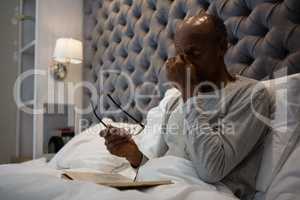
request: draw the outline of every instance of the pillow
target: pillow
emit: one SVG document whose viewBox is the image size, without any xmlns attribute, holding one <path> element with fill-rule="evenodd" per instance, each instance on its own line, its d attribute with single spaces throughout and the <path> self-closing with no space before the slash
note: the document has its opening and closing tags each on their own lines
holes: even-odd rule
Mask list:
<svg viewBox="0 0 300 200">
<path fill-rule="evenodd" d="M 285 161 L 285 156 L 291 152 L 295 145 L 293 139 L 294 139 L 295 129 L 299 120 L 299 109 L 297 105 L 300 98 L 300 74 L 293 75 L 263 82 L 267 88 L 270 92 L 274 100 L 274 110 L 272 118 L 269 122 L 272 129 L 265 142 L 265 149 L 264 149 L 262 161 L 258 175 L 256 185 L 256 189 L 259 191 L 264 192 L 267 190 L 276 174 L 277 174 L 281 164 Z M 268 123 L 268 120 L 265 121 Z"/>
<path fill-rule="evenodd" d="M 300 126 L 298 126 L 296 135 L 297 134 L 298 138 L 297 143 L 295 147 L 289 156 L 287 156 L 287 160 L 284 164 L 279 172 L 275 177 L 271 184 L 270 188 L 268 190 L 265 194 L 263 194 L 261 199 L 268 200 L 294 200 L 299 199 L 300 195 L 300 161 L 299 163 L 300 157 L 300 142 L 299 138 L 300 134 Z"/>
<path fill-rule="evenodd" d="M 60 169 L 73 169 L 84 168 L 102 171 L 104 173 L 109 173 L 115 170 L 118 170 L 129 167 L 128 161 L 124 158 L 118 157 L 110 154 L 107 150 L 104 144 L 104 140 L 101 136 L 100 138 L 99 135 L 100 130 L 104 129 L 104 125 L 98 124 L 89 128 L 81 133 L 77 135 L 62 148 L 54 157 L 49 163 L 48 165 L 53 168 Z M 118 127 L 127 128 L 133 128 L 137 126 L 135 124 L 117 123 L 107 118 L 102 121 L 108 124 Z"/>
<path fill-rule="evenodd" d="M 99 137 L 99 131 L 105 128 L 102 124 L 97 124 L 77 135 L 62 148 L 53 158 L 48 165 L 53 168 L 60 169 L 66 169 L 85 168 L 102 171 L 105 173 L 120 171 L 130 166 L 127 160 L 110 154 L 105 147 L 103 138 Z M 149 141 L 155 141 L 155 137 L 161 136 L 159 134 L 155 134 L 155 129 L 160 126 L 167 102 L 174 96 L 178 96 L 180 93 L 177 89 L 173 88 L 166 91 L 164 98 L 160 101 L 159 105 L 149 110 L 146 119 L 147 123 L 145 128 L 141 134 L 133 138 L 140 149 L 151 154 L 155 154 L 155 149 L 151 148 L 153 143 L 149 143 Z M 139 130 L 140 126 L 136 124 L 120 123 L 114 122 L 110 119 L 105 118 L 103 121 L 108 124 L 121 128 L 126 128 L 132 130 Z M 152 157 L 148 153 L 147 156 Z"/>
</svg>

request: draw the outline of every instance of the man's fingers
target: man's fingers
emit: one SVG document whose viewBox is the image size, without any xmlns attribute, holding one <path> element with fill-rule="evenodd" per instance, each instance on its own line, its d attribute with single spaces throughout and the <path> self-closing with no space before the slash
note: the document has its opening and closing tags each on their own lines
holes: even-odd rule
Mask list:
<svg viewBox="0 0 300 200">
<path fill-rule="evenodd" d="M 106 139 L 104 144 L 108 147 L 110 147 L 123 143 L 131 141 L 127 139 L 122 138 L 124 139 L 113 140 L 113 141 L 107 140 Z"/>
<path fill-rule="evenodd" d="M 106 137 L 110 134 L 110 130 L 113 128 L 115 128 L 109 124 L 109 125 L 106 126 L 108 127 L 100 131 L 99 135 L 102 137 Z"/>
<path fill-rule="evenodd" d="M 106 137 L 108 132 L 109 132 L 108 129 L 104 129 L 100 131 L 99 135 L 102 137 Z"/>
<path fill-rule="evenodd" d="M 131 138 L 131 135 L 124 129 L 115 128 L 111 128 L 110 130 L 109 128 L 109 133 L 104 136 L 105 138 L 105 140 L 113 140 L 119 138 L 129 138 L 127 139 Z"/>
<path fill-rule="evenodd" d="M 108 142 L 106 143 L 112 143 L 120 141 L 130 141 L 131 139 L 132 138 L 124 137 L 112 137 L 114 136 L 110 137 L 104 140 Z"/>
<path fill-rule="evenodd" d="M 126 140 L 122 140 L 124 141 L 119 141 L 112 143 L 108 143 L 106 146 L 107 149 L 110 153 L 114 155 L 123 157 L 126 156 L 126 151 L 125 153 L 123 147 L 122 149 L 123 145 L 129 144 L 128 143 L 128 141 Z"/>
<path fill-rule="evenodd" d="M 120 140 L 112 142 L 107 142 L 106 145 L 108 149 L 112 149 L 117 148 L 122 145 L 128 143 L 128 140 L 122 139 L 124 140 Z"/>
<path fill-rule="evenodd" d="M 111 134 L 115 135 L 124 136 L 129 135 L 127 130 L 124 128 L 118 128 L 112 127 L 114 128 L 110 128 L 109 130 Z"/>
</svg>

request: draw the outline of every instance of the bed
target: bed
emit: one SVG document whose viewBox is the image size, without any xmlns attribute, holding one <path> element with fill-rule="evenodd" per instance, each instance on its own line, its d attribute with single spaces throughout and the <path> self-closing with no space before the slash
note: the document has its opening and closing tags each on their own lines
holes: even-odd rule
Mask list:
<svg viewBox="0 0 300 200">
<path fill-rule="evenodd" d="M 120 127 L 135 128 L 136 122 L 123 113 L 106 95 L 108 93 L 139 122 L 146 123 L 152 111 L 163 105 L 166 99 L 175 92 L 166 83 L 164 64 L 167 59 L 175 55 L 173 41 L 176 24 L 186 17 L 197 14 L 201 10 L 219 16 L 226 23 L 229 39 L 229 48 L 225 59 L 229 72 L 263 81 L 275 98 L 274 107 L 274 119 L 264 119 L 272 128 L 272 133 L 267 140 L 261 167 L 257 180 L 257 189 L 256 200 L 290 200 L 299 199 L 300 175 L 299 109 L 300 89 L 300 39 L 300 2 L 296 0 L 131 0 L 84 0 L 84 79 L 96 87 L 96 91 L 85 89 L 84 103 L 87 108 L 91 101 L 97 106 L 97 113 L 108 122 Z M 233 200 L 237 199 L 223 184 L 209 185 L 196 178 L 193 167 L 183 160 L 170 157 L 155 159 L 142 169 L 143 178 L 155 177 L 175 180 L 173 185 L 141 190 L 120 191 L 115 189 L 84 182 L 68 182 L 60 178 L 62 171 L 70 169 L 84 171 L 118 172 L 130 177 L 134 176 L 135 172 L 124 159 L 112 156 L 106 151 L 98 132 L 103 128 L 91 112 L 81 116 L 88 122 L 89 127 L 73 139 L 48 163 L 43 158 L 25 163 L 14 165 L 0 165 L 0 199 L 87 199 L 168 199 L 182 199 Z M 142 141 L 142 136 L 135 139 Z"/>
</svg>

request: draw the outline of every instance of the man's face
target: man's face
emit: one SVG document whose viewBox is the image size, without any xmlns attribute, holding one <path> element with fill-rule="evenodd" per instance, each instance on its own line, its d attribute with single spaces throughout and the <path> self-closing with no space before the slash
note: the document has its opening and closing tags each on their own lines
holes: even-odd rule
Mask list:
<svg viewBox="0 0 300 200">
<path fill-rule="evenodd" d="M 205 40 L 203 40 L 200 45 L 196 46 L 190 45 L 192 46 L 185 45 L 180 49 L 176 49 L 177 55 L 178 56 L 180 56 L 185 64 L 190 64 L 194 66 L 196 70 L 199 81 L 204 81 L 210 79 L 208 78 L 219 70 L 219 69 L 215 63 L 216 63 L 217 56 L 219 52 L 219 49 L 216 44 L 213 43 Z"/>
<path fill-rule="evenodd" d="M 216 28 L 213 22 L 207 15 L 203 14 L 203 16 L 198 16 L 190 18 L 184 21 L 178 28 L 176 32 L 175 38 L 176 58 L 172 59 L 169 65 L 173 64 L 177 67 L 185 68 L 189 65 L 192 65 L 195 69 L 196 76 L 198 80 L 196 82 L 203 82 L 201 81 L 211 80 L 211 77 L 215 76 L 220 70 L 218 66 L 219 58 L 223 59 L 224 52 L 220 46 L 222 46 L 215 41 L 215 32 Z M 172 77 L 172 72 L 168 72 L 168 77 Z"/>
</svg>

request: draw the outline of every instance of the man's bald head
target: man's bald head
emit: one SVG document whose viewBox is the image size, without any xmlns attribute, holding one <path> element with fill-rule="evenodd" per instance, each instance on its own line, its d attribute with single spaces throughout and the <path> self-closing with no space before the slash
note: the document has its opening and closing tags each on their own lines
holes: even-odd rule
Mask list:
<svg viewBox="0 0 300 200">
<path fill-rule="evenodd" d="M 186 19 L 177 27 L 175 35 L 175 46 L 177 54 L 176 57 L 168 62 L 169 69 L 176 68 L 176 69 L 183 68 L 194 68 L 193 75 L 196 82 L 210 81 L 218 84 L 226 79 L 231 80 L 235 79 L 228 73 L 223 59 L 227 49 L 227 34 L 225 26 L 222 20 L 216 17 L 203 12 L 202 12 L 197 15 Z M 169 77 L 172 77 L 172 70 L 168 70 Z"/>
<path fill-rule="evenodd" d="M 225 26 L 222 20 L 214 16 L 208 14 L 204 12 L 202 12 L 197 15 L 190 17 L 186 19 L 177 27 L 175 37 L 175 46 L 178 53 L 183 53 L 190 50 L 192 48 L 193 50 L 199 47 L 203 46 L 204 43 L 208 43 L 210 45 L 220 45 L 221 47 L 226 49 L 227 45 L 227 34 Z"/>
</svg>

